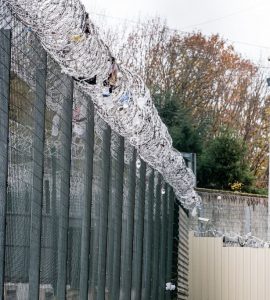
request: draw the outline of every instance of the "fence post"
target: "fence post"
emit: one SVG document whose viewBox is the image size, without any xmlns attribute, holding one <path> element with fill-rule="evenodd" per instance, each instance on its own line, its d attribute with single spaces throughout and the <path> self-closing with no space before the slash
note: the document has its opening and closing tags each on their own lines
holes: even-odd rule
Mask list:
<svg viewBox="0 0 270 300">
<path fill-rule="evenodd" d="M 160 300 L 164 300 L 166 283 L 166 262 L 167 254 L 166 252 L 167 236 L 166 232 L 167 228 L 167 214 L 166 207 L 167 205 L 168 185 L 166 184 L 165 183 L 162 189 L 164 192 L 161 197 L 161 215 L 160 246 L 160 250 L 159 271 L 159 292 L 158 299 Z"/>
<path fill-rule="evenodd" d="M 171 282 L 172 272 L 172 262 L 173 242 L 173 232 L 174 212 L 174 193 L 171 187 L 170 187 L 168 192 L 167 211 L 168 226 L 167 231 L 167 251 L 166 272 L 166 282 Z M 170 300 L 171 298 L 171 293 L 170 291 L 166 291 L 166 300 Z"/>
<path fill-rule="evenodd" d="M 141 300 L 150 300 L 151 282 L 151 275 L 152 251 L 153 229 L 153 210 L 154 188 L 154 172 L 152 168 L 149 175 L 148 184 L 146 195 L 145 207 L 144 218 L 143 243 L 143 252 L 142 275 L 142 281 Z"/>
<path fill-rule="evenodd" d="M 120 269 L 121 247 L 122 214 L 123 198 L 123 190 L 124 168 L 124 138 L 115 133 L 112 136 L 111 154 L 112 152 L 111 163 L 111 169 L 110 196 L 108 216 L 108 224 L 107 247 L 106 276 L 106 292 L 105 299 L 110 300 L 119 300 L 120 284 Z"/>
<path fill-rule="evenodd" d="M 179 211 L 180 205 L 177 199 L 174 198 L 173 225 L 173 241 L 172 260 L 172 270 L 171 279 L 170 281 L 174 283 L 176 287 L 175 291 L 171 291 L 171 296 L 172 298 L 177 297 L 178 288 L 177 284 L 178 274 L 178 258 L 179 238 Z"/>
<path fill-rule="evenodd" d="M 141 162 L 139 182 L 137 189 L 137 195 L 135 203 L 134 218 L 134 228 L 133 249 L 132 272 L 132 283 L 131 296 L 131 300 L 140 300 L 141 296 L 142 265 L 143 245 L 143 235 L 144 217 L 145 195 L 145 187 L 146 169 L 146 165 L 144 161 Z"/>
<path fill-rule="evenodd" d="M 126 198 L 125 196 L 124 199 L 123 207 L 122 224 L 121 250 L 121 272 L 120 295 L 119 300 L 125 300 L 130 299 L 131 291 L 131 280 L 132 258 L 132 247 L 134 224 L 134 210 L 135 200 L 136 178 L 136 151 L 133 147 L 132 152 L 132 157 L 129 164 L 128 170 L 127 189 L 128 189 Z"/>
<path fill-rule="evenodd" d="M 85 160 L 85 190 L 83 202 L 83 213 L 82 226 L 81 245 L 80 268 L 80 300 L 88 300 L 88 289 L 89 267 L 90 241 L 90 229 L 91 217 L 92 195 L 92 189 L 93 167 L 94 138 L 94 107 L 93 103 L 89 97 L 88 99 L 87 118 L 86 125 Z"/>
<path fill-rule="evenodd" d="M 62 117 L 62 137 L 61 144 L 62 148 L 61 163 L 61 178 L 60 189 L 59 218 L 58 238 L 57 269 L 57 300 L 65 300 L 66 290 L 67 268 L 67 247 L 68 235 L 69 213 L 70 189 L 70 178 L 71 156 L 72 128 L 72 116 L 73 94 L 73 82 L 71 78 L 66 81 L 66 95 L 65 95 L 62 108 L 63 110 L 61 117 Z"/>
<path fill-rule="evenodd" d="M 44 156 L 45 121 L 46 90 L 46 78 L 47 68 L 46 55 L 45 51 L 42 51 L 42 68 L 38 68 L 36 71 L 36 92 L 34 106 L 34 123 L 33 146 L 33 171 L 32 186 L 31 201 L 30 246 L 29 278 L 29 299 L 39 299 L 40 260 L 41 244 L 42 209 L 43 193 Z"/>
<path fill-rule="evenodd" d="M 97 290 L 97 297 L 94 299 L 105 299 L 106 266 L 107 240 L 108 218 L 108 209 L 109 197 L 110 175 L 110 155 L 111 133 L 111 129 L 108 124 L 104 124 L 103 135 L 102 139 L 103 141 L 101 158 L 102 160 L 102 179 L 101 200 L 99 226 L 99 248 L 98 259 Z"/>
<path fill-rule="evenodd" d="M 153 217 L 154 221 L 153 245 L 152 250 L 153 255 L 152 256 L 152 267 L 151 294 L 150 299 L 152 300 L 156 300 L 158 295 L 158 283 L 159 285 L 158 278 L 159 267 L 160 248 L 159 250 L 160 244 L 160 215 L 161 193 L 161 176 L 158 172 L 157 179 L 156 190 L 155 194 L 154 205 L 154 213 Z"/>
<path fill-rule="evenodd" d="M 91 213 L 91 237 L 90 264 L 89 293 L 89 300 L 97 300 L 105 298 L 106 264 L 107 230 L 108 222 L 108 205 L 109 197 L 110 175 L 110 155 L 111 133 L 110 127 L 100 118 L 95 119 L 95 133 L 97 136 L 95 139 L 94 151 L 93 196 L 93 203 Z"/>
<path fill-rule="evenodd" d="M 9 123 L 9 111 L 10 89 L 10 77 L 11 55 L 11 30 L 5 29 L 0 29 L 0 297 L 4 299 L 4 284 L 5 262 L 5 235 L 6 213 L 7 191 L 8 167 L 8 145 Z"/>
<path fill-rule="evenodd" d="M 58 237 L 58 221 L 57 214 L 58 216 L 57 207 L 57 151 L 55 146 L 52 146 L 51 153 L 51 159 L 52 181 L 52 190 L 51 194 L 52 200 L 51 198 L 52 207 L 51 211 L 52 219 L 52 244 L 56 251 L 53 251 L 52 260 L 52 283 L 55 294 L 57 291 L 57 262 L 58 256 L 57 258 Z"/>
</svg>

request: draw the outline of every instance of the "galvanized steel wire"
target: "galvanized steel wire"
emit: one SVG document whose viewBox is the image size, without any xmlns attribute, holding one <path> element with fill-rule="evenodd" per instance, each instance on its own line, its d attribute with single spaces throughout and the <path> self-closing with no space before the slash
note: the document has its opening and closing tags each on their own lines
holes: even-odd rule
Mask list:
<svg viewBox="0 0 270 300">
<path fill-rule="evenodd" d="M 136 148 L 138 155 L 151 166 L 162 174 L 164 178 L 174 189 L 176 195 L 185 207 L 192 208 L 200 203 L 199 198 L 193 189 L 195 182 L 195 177 L 191 170 L 187 168 L 184 160 L 180 153 L 173 148 L 171 138 L 166 127 L 162 122 L 154 105 L 149 91 L 140 77 L 132 73 L 123 66 L 118 66 L 118 81 L 115 89 L 109 97 L 103 97 L 102 93 L 104 81 L 108 78 L 111 66 L 112 53 L 100 38 L 96 29 L 87 14 L 84 7 L 79 0 L 58 1 L 38 0 L 33 1 L 11 0 L 1 0 L 10 7 L 12 11 L 28 28 L 26 34 L 33 32 L 37 35 L 43 46 L 61 67 L 61 72 L 81 80 L 77 83 L 82 91 L 90 95 L 98 112 L 111 128 L 124 137 Z M 5 23 L 7 19 L 3 5 L 0 23 Z M 56 112 L 60 105 L 53 100 L 49 104 Z M 96 84 L 89 84 L 93 78 L 96 78 Z"/>
<path fill-rule="evenodd" d="M 165 292 L 164 279 L 170 281 L 173 237 L 172 224 L 167 228 L 165 215 L 172 220 L 175 195 L 171 187 L 166 184 L 160 173 L 145 162 L 128 140 L 112 129 L 100 116 L 89 94 L 79 87 L 70 76 L 61 72 L 59 64 L 44 50 L 35 34 L 15 17 L 6 15 L 4 27 L 0 29 L 0 122 L 1 126 L 0 137 L 0 173 L 1 195 L 0 208 L 1 217 L 0 228 L 0 293 L 6 297 L 20 297 L 24 299 L 52 298 L 95 299 L 149 299 L 149 295 L 156 294 L 163 298 Z M 162 228 L 163 238 L 158 239 L 158 228 Z M 160 253 L 158 240 L 162 243 L 162 258 Z M 155 266 L 152 260 L 152 253 L 155 253 Z M 153 273 L 157 281 L 153 282 Z"/>
</svg>

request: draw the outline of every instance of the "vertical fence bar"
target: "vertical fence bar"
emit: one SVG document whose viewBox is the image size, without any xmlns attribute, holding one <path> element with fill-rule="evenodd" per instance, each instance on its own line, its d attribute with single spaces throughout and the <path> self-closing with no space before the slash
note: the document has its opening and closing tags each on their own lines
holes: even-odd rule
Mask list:
<svg viewBox="0 0 270 300">
<path fill-rule="evenodd" d="M 62 147 L 61 164 L 62 170 L 61 177 L 60 194 L 59 217 L 59 232 L 57 262 L 58 267 L 57 270 L 57 300 L 65 300 L 66 289 L 67 267 L 67 254 L 68 228 L 69 220 L 70 180 L 71 156 L 72 122 L 73 89 L 73 82 L 70 78 L 66 84 L 68 85 L 66 88 L 66 96 L 63 102 L 62 125 L 62 139 L 61 143 Z"/>
<path fill-rule="evenodd" d="M 106 269 L 106 260 L 107 240 L 108 218 L 109 189 L 110 187 L 110 156 L 111 134 L 111 129 L 106 123 L 103 130 L 103 136 L 102 141 L 103 139 L 102 156 L 102 182 L 101 199 L 99 226 L 99 249 L 98 258 L 97 291 L 97 295 L 96 300 L 104 300 L 105 296 Z"/>
<path fill-rule="evenodd" d="M 111 150 L 112 154 L 111 163 L 111 173 L 110 192 L 110 196 L 108 218 L 108 227 L 107 250 L 106 273 L 106 294 L 105 299 L 110 300 L 119 300 L 120 282 L 120 271 L 121 241 L 122 219 L 123 191 L 124 167 L 124 138 L 114 133 L 112 143 Z"/>
<path fill-rule="evenodd" d="M 171 296 L 174 300 L 174 297 L 177 297 L 177 292 L 178 292 L 177 288 L 178 288 L 177 284 L 178 274 L 178 257 L 179 237 L 179 203 L 177 199 L 174 199 L 174 205 L 173 234 L 173 242 L 172 261 L 172 277 L 171 282 L 175 283 L 176 289 L 177 290 L 171 291 Z"/>
<path fill-rule="evenodd" d="M 10 76 L 11 54 L 11 30 L 4 29 L 0 29 L 0 296 L 3 300 L 4 296 L 4 280 L 5 258 L 5 235 L 6 213 L 7 191 L 8 165 L 8 145 L 9 111 L 10 89 Z"/>
<path fill-rule="evenodd" d="M 92 194 L 92 188 L 93 166 L 94 138 L 94 107 L 93 103 L 89 97 L 88 99 L 86 131 L 85 134 L 86 135 L 85 150 L 85 185 L 84 183 L 85 190 L 83 202 L 83 211 L 82 228 L 81 245 L 80 268 L 80 300 L 88 300 L 88 289 L 89 267 L 90 241 L 90 228 L 91 216 Z"/>
<path fill-rule="evenodd" d="M 34 300 L 39 298 L 39 284 L 41 241 L 42 211 L 43 189 L 44 159 L 44 149 L 45 127 L 45 115 L 46 93 L 46 84 L 47 62 L 45 51 L 42 51 L 41 56 L 43 68 L 38 68 L 36 71 L 36 91 L 34 107 L 34 123 L 33 146 L 33 172 L 31 200 L 30 246 L 29 278 L 29 299 Z"/>
<path fill-rule="evenodd" d="M 152 268 L 151 289 L 151 295 L 149 299 L 154 300 L 158 299 L 158 280 L 159 276 L 158 275 L 159 267 L 160 245 L 160 214 L 161 192 L 161 176 L 162 175 L 158 174 L 157 179 L 156 190 L 155 194 L 154 207 L 154 233 L 152 253 L 153 253 L 152 260 Z"/>
<path fill-rule="evenodd" d="M 166 271 L 166 282 L 171 282 L 172 274 L 172 262 L 173 242 L 173 235 L 174 207 L 174 193 L 171 187 L 170 186 L 168 194 L 167 211 L 168 226 L 167 237 L 167 252 Z M 166 300 L 170 300 L 171 298 L 171 293 L 170 291 L 166 291 Z"/>
<path fill-rule="evenodd" d="M 148 186 L 146 194 L 145 208 L 144 217 L 143 243 L 143 252 L 142 275 L 142 281 L 141 300 L 150 300 L 151 282 L 151 273 L 152 251 L 153 229 L 153 210 L 154 188 L 154 171 L 151 169 L 148 181 Z"/>
<path fill-rule="evenodd" d="M 169 184 L 166 184 L 166 190 L 165 188 L 166 193 L 164 196 L 163 218 L 164 234 L 164 259 L 163 257 L 164 263 L 163 274 L 164 284 L 163 288 L 164 292 L 164 296 L 163 299 L 166 299 L 166 289 L 167 275 L 167 271 L 168 251 L 168 229 L 169 223 L 168 214 L 168 210 L 170 191 L 171 188 Z"/>
<path fill-rule="evenodd" d="M 106 267 L 106 257 L 107 237 L 108 215 L 109 190 L 110 184 L 110 155 L 111 133 L 110 127 L 101 119 L 97 118 L 95 121 L 95 132 L 98 136 L 95 138 L 94 153 L 94 161 L 93 202 L 91 214 L 91 251 L 90 260 L 89 299 L 94 300 L 104 299 L 105 295 Z"/>
<path fill-rule="evenodd" d="M 166 278 L 166 271 L 165 273 L 166 267 L 166 261 L 167 255 L 166 251 L 167 237 L 166 233 L 167 227 L 167 211 L 166 209 L 167 203 L 168 185 L 166 184 L 165 183 L 163 189 L 164 193 L 161 197 L 161 226 L 160 235 L 161 233 L 160 240 L 160 250 L 159 271 L 159 290 L 158 299 L 160 300 L 164 300 L 165 296 Z"/>
<path fill-rule="evenodd" d="M 105 157 L 106 151 L 105 128 L 107 128 L 103 121 L 96 114 L 94 119 L 95 125 L 94 129 L 95 135 L 94 149 L 93 168 L 92 204 L 91 211 L 91 219 L 90 252 L 89 284 L 89 300 L 97 300 L 98 292 L 99 287 L 100 289 L 100 247 L 103 245 L 100 245 L 102 237 L 101 236 L 101 227 L 104 221 L 100 219 L 104 216 L 104 180 L 104 175 L 107 169 L 107 176 L 110 170 L 109 166 L 110 154 Z M 110 151 L 110 147 L 109 149 L 107 151 Z M 105 203 L 105 204 L 107 208 L 107 204 Z"/>
<path fill-rule="evenodd" d="M 123 198 L 123 191 L 124 171 L 124 138 L 120 137 L 120 143 L 118 151 L 119 159 L 120 160 L 119 165 L 117 176 L 117 182 L 119 182 L 119 191 L 117 188 L 116 191 L 119 194 L 114 198 L 118 200 L 118 207 L 117 211 L 115 215 L 115 222 L 116 222 L 115 226 L 116 230 L 115 229 L 114 247 L 113 270 L 113 276 L 112 295 L 112 299 L 118 300 L 120 296 L 120 277 L 121 255 L 121 242 L 122 224 L 122 220 Z"/>
<path fill-rule="evenodd" d="M 123 208 L 122 225 L 121 251 L 121 272 L 120 295 L 119 300 L 125 300 L 130 299 L 131 295 L 131 279 L 132 257 L 132 247 L 134 224 L 134 217 L 133 219 L 134 211 L 135 200 L 136 178 L 136 152 L 133 148 L 132 158 L 129 164 L 128 173 L 128 196 L 124 198 Z"/>
<path fill-rule="evenodd" d="M 146 165 L 143 160 L 141 164 L 140 171 L 139 184 L 137 188 L 137 195 L 135 204 L 134 217 L 134 228 L 133 249 L 132 272 L 132 281 L 131 300 L 140 300 L 141 296 L 141 287 L 142 265 L 143 243 L 143 231 L 144 217 L 145 189 L 146 169 Z"/>
<path fill-rule="evenodd" d="M 52 180 L 52 191 L 51 195 L 52 199 L 51 204 L 52 202 L 52 226 L 51 230 L 52 240 L 52 244 L 55 248 L 55 251 L 53 251 L 52 260 L 52 278 L 53 288 L 56 293 L 57 289 L 57 261 L 58 257 L 57 256 L 58 234 L 57 227 L 58 229 L 58 221 L 59 221 L 57 217 L 57 164 L 56 149 L 54 145 L 52 148 L 51 158 Z"/>
</svg>

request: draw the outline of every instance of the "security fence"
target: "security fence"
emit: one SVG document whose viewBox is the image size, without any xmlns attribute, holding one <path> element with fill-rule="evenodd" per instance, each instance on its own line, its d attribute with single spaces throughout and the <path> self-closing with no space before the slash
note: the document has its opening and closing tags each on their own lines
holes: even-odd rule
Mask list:
<svg viewBox="0 0 270 300">
<path fill-rule="evenodd" d="M 171 299 L 171 292 L 165 290 L 166 283 L 172 280 L 172 265 L 177 264 L 177 252 L 173 257 L 173 240 L 177 241 L 179 223 L 175 216 L 174 204 L 179 209 L 173 190 L 163 179 L 161 175 L 140 159 L 135 150 L 125 139 L 113 131 L 97 114 L 90 97 L 80 90 L 72 78 L 62 73 L 60 67 L 44 50 L 30 28 L 23 25 L 11 16 L 0 29 L 0 294 L 3 299 L 59 299 L 128 300 Z"/>
</svg>

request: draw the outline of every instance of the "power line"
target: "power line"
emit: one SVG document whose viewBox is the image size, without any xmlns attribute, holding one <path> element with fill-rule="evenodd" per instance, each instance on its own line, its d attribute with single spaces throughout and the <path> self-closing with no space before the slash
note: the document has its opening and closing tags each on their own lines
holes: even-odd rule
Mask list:
<svg viewBox="0 0 270 300">
<path fill-rule="evenodd" d="M 255 44 L 241 41 L 236 41 L 228 39 L 227 40 L 233 43 L 236 43 L 245 45 L 253 47 L 268 49 L 270 49 L 270 46 L 267 46 Z"/>
<path fill-rule="evenodd" d="M 115 19 L 129 23 L 135 24 L 137 25 L 141 25 L 143 24 L 138 21 L 132 20 L 125 18 L 113 16 L 105 14 L 90 12 L 90 14 L 106 18 L 110 18 Z M 230 39 L 226 39 L 228 42 L 245 45 L 246 46 L 257 48 L 269 49 L 270 51 L 270 46 L 260 45 L 258 44 L 241 41 L 232 40 Z M 171 28 L 167 26 L 166 25 L 166 29 L 170 31 L 176 32 L 184 34 L 188 34 L 192 33 L 190 31 L 186 31 L 181 29 Z M 151 33 L 151 35 L 154 35 L 154 33 Z M 236 14 L 237 12 L 233 13 Z M 252 7 L 248 8 L 251 9 L 251 8 Z M 195 24 L 194 26 L 196 26 Z M 225 19 L 225 16 L 224 17 Z"/>
<path fill-rule="evenodd" d="M 219 17 L 212 19 L 199 23 L 191 25 L 186 26 L 181 29 L 185 29 L 192 28 L 197 26 L 204 25 L 210 23 L 216 22 L 220 20 L 225 19 L 229 17 L 237 15 L 250 10 L 254 8 L 255 7 L 261 6 L 261 5 L 266 3 L 262 2 L 261 3 L 250 6 L 244 9 L 239 10 L 229 14 Z"/>
</svg>

